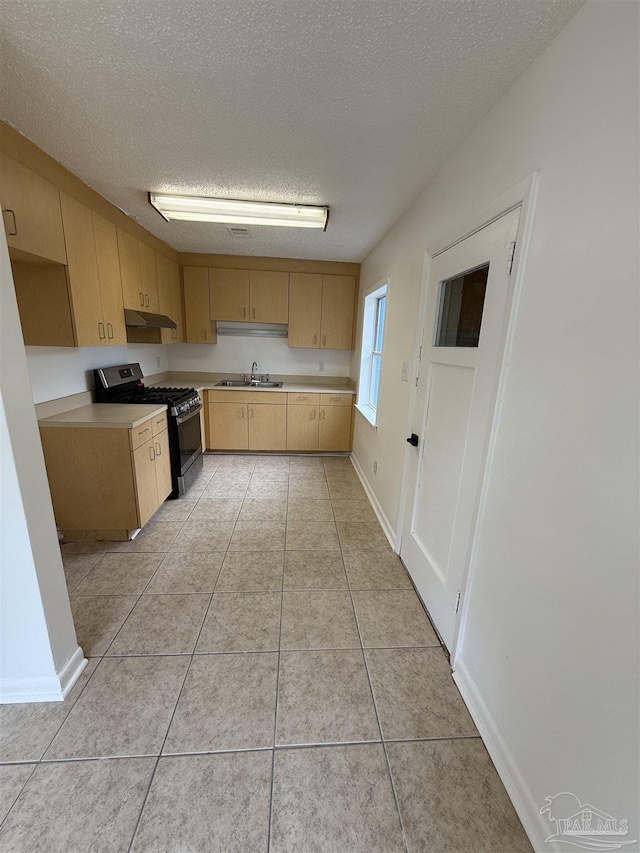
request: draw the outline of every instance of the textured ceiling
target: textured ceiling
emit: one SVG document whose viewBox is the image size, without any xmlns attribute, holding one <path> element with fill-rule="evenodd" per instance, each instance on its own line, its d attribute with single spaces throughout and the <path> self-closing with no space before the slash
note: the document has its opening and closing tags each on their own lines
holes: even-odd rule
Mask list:
<svg viewBox="0 0 640 853">
<path fill-rule="evenodd" d="M 0 0 L 0 116 L 163 240 L 179 250 L 358 261 L 365 256 L 457 146 L 577 10 L 583 0 Z M 252 227 L 250 239 L 231 237 L 223 225 L 164 221 L 147 204 L 149 189 L 331 206 L 329 231 Z"/>
</svg>

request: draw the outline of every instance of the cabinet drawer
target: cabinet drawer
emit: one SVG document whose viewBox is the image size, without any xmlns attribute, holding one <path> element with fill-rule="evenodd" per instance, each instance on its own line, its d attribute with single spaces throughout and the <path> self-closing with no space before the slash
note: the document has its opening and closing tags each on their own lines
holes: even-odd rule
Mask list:
<svg viewBox="0 0 640 853">
<path fill-rule="evenodd" d="M 208 390 L 208 403 L 230 402 L 228 403 L 277 404 L 286 405 L 287 399 L 287 393 L 262 391 L 231 391 L 233 390 L 213 391 Z"/>
<path fill-rule="evenodd" d="M 352 405 L 355 396 L 351 394 L 334 394 L 325 393 L 321 395 L 320 405 L 325 406 L 330 406 L 343 405 L 348 406 Z"/>
<path fill-rule="evenodd" d="M 133 429 L 129 430 L 131 449 L 135 450 L 144 443 L 151 440 L 154 434 L 153 431 L 152 419 L 148 419 Z"/>
<path fill-rule="evenodd" d="M 167 419 L 167 415 L 165 411 L 162 414 L 154 416 L 152 419 L 152 434 L 154 438 L 156 436 L 168 427 Z"/>
<path fill-rule="evenodd" d="M 288 393 L 287 396 L 289 405 L 305 405 L 318 406 L 320 401 L 320 395 L 316 393 Z"/>
</svg>

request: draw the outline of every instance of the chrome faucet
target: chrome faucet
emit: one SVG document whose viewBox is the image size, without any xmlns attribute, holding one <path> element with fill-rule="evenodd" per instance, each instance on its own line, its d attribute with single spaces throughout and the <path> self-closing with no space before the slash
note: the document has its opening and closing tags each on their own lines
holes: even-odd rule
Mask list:
<svg viewBox="0 0 640 853">
<path fill-rule="evenodd" d="M 252 384 L 257 383 L 259 381 L 256 375 L 258 368 L 258 364 L 254 361 L 252 364 L 250 380 Z"/>
</svg>

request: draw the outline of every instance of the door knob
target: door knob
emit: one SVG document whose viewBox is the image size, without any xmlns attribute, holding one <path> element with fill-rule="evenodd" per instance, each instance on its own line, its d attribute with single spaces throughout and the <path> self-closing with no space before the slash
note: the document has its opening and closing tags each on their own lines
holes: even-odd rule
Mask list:
<svg viewBox="0 0 640 853">
<path fill-rule="evenodd" d="M 407 437 L 407 442 L 413 446 L 413 447 L 417 447 L 419 442 L 419 438 L 417 434 L 412 434 L 408 439 Z"/>
</svg>

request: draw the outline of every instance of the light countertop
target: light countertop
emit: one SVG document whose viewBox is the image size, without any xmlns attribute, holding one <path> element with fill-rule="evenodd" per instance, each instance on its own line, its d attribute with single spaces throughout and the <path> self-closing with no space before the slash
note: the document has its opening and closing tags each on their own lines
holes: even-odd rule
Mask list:
<svg viewBox="0 0 640 853">
<path fill-rule="evenodd" d="M 72 409 L 38 421 L 40 427 L 112 428 L 133 429 L 148 419 L 167 411 L 167 405 L 147 404 L 120 404 L 102 403 L 100 404 L 91 404 Z"/>
<path fill-rule="evenodd" d="M 181 387 L 192 387 L 199 392 L 204 390 L 229 391 L 275 392 L 292 393 L 312 393 L 347 394 L 356 395 L 354 389 L 345 384 L 329 384 L 297 381 L 289 383 L 285 381 L 281 388 L 263 388 L 248 386 L 237 387 L 225 386 L 218 386 L 219 378 L 209 380 L 203 379 L 202 375 L 191 376 L 187 373 L 172 374 L 170 379 L 152 383 L 158 386 L 175 385 Z"/>
</svg>

